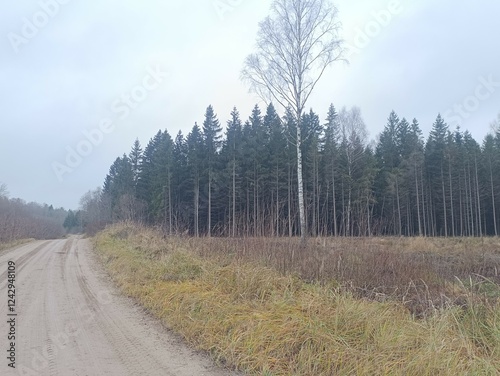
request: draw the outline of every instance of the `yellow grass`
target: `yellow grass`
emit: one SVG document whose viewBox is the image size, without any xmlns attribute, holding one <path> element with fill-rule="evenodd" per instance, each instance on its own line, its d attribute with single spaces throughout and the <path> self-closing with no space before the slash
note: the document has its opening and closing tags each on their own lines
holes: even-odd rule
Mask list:
<svg viewBox="0 0 500 376">
<path fill-rule="evenodd" d="M 497 302 L 490 305 L 473 303 L 443 309 L 424 320 L 414 318 L 403 305 L 395 302 L 377 302 L 356 298 L 344 290 L 340 289 L 335 281 L 319 284 L 305 282 L 294 273 L 283 274 L 254 262 L 244 262 L 236 258 L 202 256 L 192 247 L 198 242 L 177 238 L 165 240 L 150 230 L 121 225 L 110 228 L 95 238 L 95 247 L 115 281 L 125 293 L 133 297 L 194 346 L 208 352 L 219 362 L 254 375 L 495 375 L 500 373 L 500 308 Z"/>
</svg>

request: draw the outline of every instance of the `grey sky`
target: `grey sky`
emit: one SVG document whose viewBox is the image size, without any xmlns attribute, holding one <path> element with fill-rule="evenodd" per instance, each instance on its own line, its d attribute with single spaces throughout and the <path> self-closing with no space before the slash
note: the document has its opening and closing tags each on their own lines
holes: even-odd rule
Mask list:
<svg viewBox="0 0 500 376">
<path fill-rule="evenodd" d="M 213 104 L 221 123 L 225 124 L 233 106 L 237 106 L 243 118 L 247 118 L 254 104 L 260 102 L 239 80 L 243 60 L 253 49 L 258 22 L 267 15 L 271 0 L 193 0 L 183 1 L 149 0 L 106 0 L 98 2 L 85 2 L 81 0 L 27 0 L 20 2 L 5 2 L 0 5 L 0 73 L 1 95 L 0 152 L 0 181 L 8 184 L 11 196 L 76 209 L 79 198 L 88 190 L 101 185 L 110 165 L 116 157 L 129 150 L 136 136 L 144 145 L 160 129 L 167 129 L 174 138 L 180 129 L 186 135 L 196 121 L 202 123 L 205 108 Z M 360 106 L 372 140 L 381 132 L 392 108 L 402 117 L 418 119 L 426 137 L 439 111 L 453 129 L 460 122 L 480 143 L 500 110 L 500 52 L 496 40 L 500 34 L 500 3 L 493 1 L 336 0 L 343 31 L 342 35 L 350 49 L 350 65 L 339 63 L 327 72 L 308 104 L 324 119 L 330 102 L 338 108 L 355 105 Z M 80 157 L 68 157 L 71 151 L 79 149 Z M 26 20 L 35 23 L 35 29 L 26 26 Z M 90 144 L 83 132 L 93 139 L 95 145 Z M 58 174 L 54 172 L 54 166 L 59 166 Z"/>
</svg>

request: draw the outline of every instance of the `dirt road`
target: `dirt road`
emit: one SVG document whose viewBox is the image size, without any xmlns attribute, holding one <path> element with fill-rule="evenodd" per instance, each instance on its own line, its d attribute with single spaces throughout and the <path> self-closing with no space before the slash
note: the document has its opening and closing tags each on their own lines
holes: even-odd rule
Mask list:
<svg viewBox="0 0 500 376">
<path fill-rule="evenodd" d="M 57 375 L 61 376 L 130 375 L 228 376 L 236 374 L 216 368 L 211 361 L 183 345 L 181 341 L 146 314 L 130 300 L 122 296 L 113 288 L 101 266 L 97 263 L 88 241 L 75 237 L 67 240 L 39 241 L 0 253 L 0 375 Z M 8 297 L 9 278 L 16 295 Z M 9 263 L 12 272 L 15 266 L 15 281 L 8 273 Z M 15 370 L 8 364 L 15 365 Z"/>
</svg>

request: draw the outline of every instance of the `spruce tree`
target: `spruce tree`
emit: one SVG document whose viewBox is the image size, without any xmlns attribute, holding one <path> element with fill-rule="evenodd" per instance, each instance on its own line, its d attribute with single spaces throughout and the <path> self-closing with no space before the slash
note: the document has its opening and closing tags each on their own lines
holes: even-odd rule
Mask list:
<svg viewBox="0 0 500 376">
<path fill-rule="evenodd" d="M 286 148 L 287 142 L 284 133 L 283 124 L 272 103 L 268 105 L 263 121 L 269 135 L 268 148 L 269 154 L 269 158 L 267 162 L 267 182 L 268 188 L 266 191 L 270 197 L 268 201 L 270 209 L 271 230 L 271 234 L 277 236 L 284 234 L 285 229 L 283 224 L 285 217 L 284 209 L 286 205 L 287 186 L 286 181 L 287 171 Z"/>
<path fill-rule="evenodd" d="M 239 113 L 235 106 L 231 113 L 231 119 L 227 123 L 226 137 L 224 143 L 222 154 L 226 168 L 226 173 L 228 185 L 227 187 L 228 197 L 230 198 L 228 210 L 229 214 L 229 236 L 236 236 L 237 230 L 236 226 L 239 214 L 237 207 L 239 199 L 239 195 L 241 168 L 242 125 Z"/>
<path fill-rule="evenodd" d="M 206 174 L 208 189 L 208 199 L 207 222 L 207 236 L 210 237 L 212 232 L 212 203 L 213 187 L 216 174 L 217 157 L 221 146 L 221 135 L 222 129 L 212 106 L 209 105 L 205 114 L 205 119 L 203 123 L 203 133 L 206 163 Z"/>
<path fill-rule="evenodd" d="M 339 180 L 338 175 L 339 149 L 340 129 L 337 111 L 332 103 L 328 109 L 328 113 L 324 127 L 324 135 L 322 155 L 322 168 L 323 182 L 325 194 L 325 201 L 326 205 L 324 212 L 325 234 L 331 233 L 335 236 L 338 236 L 338 225 L 337 210 L 338 200 L 337 196 L 338 192 L 338 184 Z"/>
<path fill-rule="evenodd" d="M 434 235 L 448 236 L 448 213 L 446 200 L 448 188 L 446 182 L 446 173 L 445 154 L 448 138 L 448 127 L 439 113 L 426 143 L 425 156 L 425 161 L 427 176 L 429 187 L 431 193 L 430 197 L 431 219 L 431 234 Z"/>
<path fill-rule="evenodd" d="M 200 200 L 201 180 L 204 167 L 205 156 L 204 155 L 204 142 L 202 132 L 196 122 L 191 131 L 188 135 L 186 140 L 187 156 L 187 167 L 189 172 L 192 189 L 192 195 L 193 209 L 192 213 L 193 233 L 197 238 L 200 234 Z"/>
<path fill-rule="evenodd" d="M 137 189 L 139 177 L 141 172 L 142 158 L 142 149 L 140 143 L 137 138 L 134 142 L 132 149 L 129 154 L 129 159 L 132 166 L 133 177 L 134 185 L 134 196 L 137 196 Z"/>
</svg>

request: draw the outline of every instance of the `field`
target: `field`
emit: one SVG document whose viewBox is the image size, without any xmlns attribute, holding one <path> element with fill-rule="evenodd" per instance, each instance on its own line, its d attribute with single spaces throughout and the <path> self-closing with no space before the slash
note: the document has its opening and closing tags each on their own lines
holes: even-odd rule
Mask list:
<svg viewBox="0 0 500 376">
<path fill-rule="evenodd" d="M 193 345 L 212 354 L 219 362 L 251 374 L 272 375 L 492 375 L 500 373 L 500 275 L 500 242 L 497 238 L 477 239 L 374 238 L 364 239 L 310 239 L 306 247 L 300 247 L 298 240 L 289 238 L 221 239 L 165 238 L 151 230 L 128 225 L 119 225 L 108 229 L 95 238 L 96 249 L 116 282 L 121 288 Z"/>
</svg>

